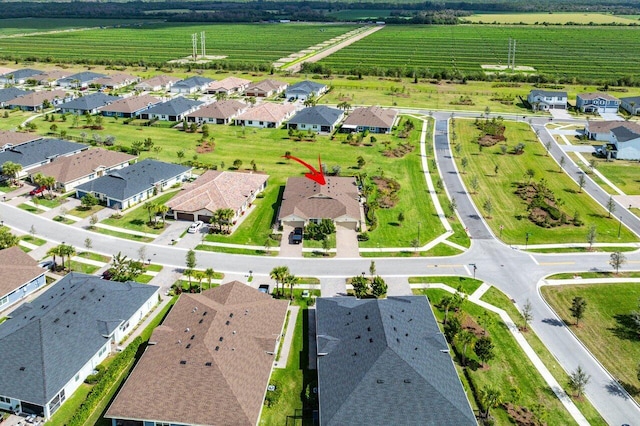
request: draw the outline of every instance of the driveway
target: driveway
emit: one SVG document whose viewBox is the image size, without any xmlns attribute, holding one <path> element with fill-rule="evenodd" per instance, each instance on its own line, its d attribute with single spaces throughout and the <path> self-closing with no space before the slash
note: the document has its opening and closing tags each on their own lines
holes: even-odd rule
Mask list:
<svg viewBox="0 0 640 426">
<path fill-rule="evenodd" d="M 359 249 L 357 237 L 357 233 L 355 230 L 347 228 L 338 224 L 336 227 L 336 238 L 337 252 L 336 257 L 343 258 L 359 258 Z"/>
<path fill-rule="evenodd" d="M 280 257 L 295 257 L 302 258 L 302 248 L 303 244 L 294 244 L 291 242 L 291 238 L 293 231 L 293 227 L 284 225 L 279 254 L 277 255 Z"/>
<path fill-rule="evenodd" d="M 604 120 L 609 121 L 624 121 L 624 118 L 623 118 L 616 113 L 599 113 L 599 114 Z"/>
<path fill-rule="evenodd" d="M 594 146 L 590 145 L 560 145 L 561 149 L 565 152 L 574 152 L 589 153 L 593 153 L 595 149 Z"/>
<path fill-rule="evenodd" d="M 568 112 L 567 110 L 561 109 L 550 109 L 549 112 L 552 116 L 554 119 L 565 120 L 572 120 L 573 118 Z"/>
</svg>

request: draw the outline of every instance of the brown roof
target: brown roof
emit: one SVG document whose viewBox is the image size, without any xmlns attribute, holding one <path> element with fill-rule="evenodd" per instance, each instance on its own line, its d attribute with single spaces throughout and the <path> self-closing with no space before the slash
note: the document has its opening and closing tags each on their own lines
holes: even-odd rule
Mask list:
<svg viewBox="0 0 640 426">
<path fill-rule="evenodd" d="M 242 102 L 235 100 L 222 100 L 207 105 L 188 115 L 188 117 L 198 117 L 220 119 L 225 119 L 233 117 L 240 112 L 245 110 L 249 106 Z"/>
<path fill-rule="evenodd" d="M 104 77 L 99 78 L 93 81 L 92 84 L 109 85 L 115 85 L 130 82 L 135 82 L 139 80 L 139 78 L 135 76 L 129 74 L 123 73 L 118 73 L 116 74 L 108 75 Z"/>
<path fill-rule="evenodd" d="M 229 208 L 236 211 L 242 207 L 246 200 L 259 190 L 270 176 L 261 174 L 220 171 L 206 171 L 192 184 L 186 185 L 181 193 L 167 202 L 167 206 L 176 211 L 187 212 L 194 212 L 204 209 L 214 213 L 217 209 Z"/>
<path fill-rule="evenodd" d="M 251 83 L 251 80 L 244 79 L 232 76 L 218 81 L 214 81 L 209 84 L 208 89 L 213 91 L 222 89 L 225 90 L 231 90 L 239 88 L 247 85 Z"/>
<path fill-rule="evenodd" d="M 323 218 L 334 219 L 344 216 L 359 220 L 360 216 L 359 195 L 355 177 L 326 177 L 326 185 L 321 185 L 305 177 L 292 177 L 287 180 L 279 215 L 279 220 L 284 220 L 291 215 L 305 219 L 314 218 Z"/>
<path fill-rule="evenodd" d="M 150 105 L 155 105 L 161 102 L 161 100 L 150 95 L 145 94 L 138 96 L 132 96 L 118 100 L 100 109 L 101 112 L 110 112 L 133 113 L 142 109 Z"/>
<path fill-rule="evenodd" d="M 281 334 L 289 301 L 275 299 L 238 281 L 234 281 L 198 294 L 182 294 L 161 325 L 154 330 L 149 345 L 106 413 L 107 418 L 131 419 L 203 425 L 255 425 L 259 418 L 274 359 L 273 353 L 276 349 L 277 337 Z"/>
<path fill-rule="evenodd" d="M 15 146 L 24 143 L 42 138 L 42 136 L 25 132 L 17 132 L 2 130 L 0 130 L 0 148 L 8 144 Z"/>
<path fill-rule="evenodd" d="M 17 246 L 0 250 L 0 278 L 0 297 L 8 294 L 37 277 L 45 273 L 45 270 L 37 266 L 37 262 L 21 249 Z"/>
<path fill-rule="evenodd" d="M 33 107 L 41 105 L 45 100 L 52 101 L 57 98 L 64 98 L 68 94 L 63 90 L 53 90 L 51 91 L 42 91 L 32 92 L 28 94 L 20 96 L 9 102 L 9 105 L 14 106 L 26 106 Z"/>
<path fill-rule="evenodd" d="M 576 95 L 585 100 L 592 100 L 596 99 L 601 98 L 606 100 L 619 101 L 619 99 L 613 96 L 606 93 L 594 92 L 590 93 L 586 93 Z"/>
<path fill-rule="evenodd" d="M 0 75 L 2 75 L 10 73 L 16 70 L 12 68 L 4 67 L 0 66 Z"/>
<path fill-rule="evenodd" d="M 89 175 L 99 169 L 108 168 L 130 161 L 137 157 L 117 151 L 112 151 L 100 148 L 96 148 L 83 151 L 77 154 L 70 156 L 59 156 L 53 161 L 30 171 L 31 176 L 40 173 L 46 176 L 51 176 L 55 178 L 57 182 L 66 183 Z"/>
<path fill-rule="evenodd" d="M 284 82 L 271 79 L 267 79 L 259 82 L 254 83 L 247 87 L 246 91 L 251 92 L 261 92 L 266 93 L 271 91 L 275 91 L 284 90 L 288 84 Z"/>
<path fill-rule="evenodd" d="M 634 122 L 628 121 L 595 121 L 591 120 L 587 122 L 586 128 L 589 133 L 607 133 L 614 128 L 619 127 L 624 127 L 637 133 L 640 133 L 640 124 Z"/>
<path fill-rule="evenodd" d="M 52 70 L 41 73 L 43 74 L 35 75 L 29 79 L 34 79 L 40 82 L 45 81 L 55 81 L 67 77 L 70 73 L 64 70 Z"/>
<path fill-rule="evenodd" d="M 354 109 L 345 120 L 343 124 L 349 126 L 364 126 L 369 127 L 388 128 L 392 127 L 398 112 L 393 109 L 386 109 L 376 106 L 372 106 L 370 107 Z"/>
<path fill-rule="evenodd" d="M 174 83 L 181 80 L 180 78 L 164 75 L 160 75 L 141 81 L 138 85 L 147 85 L 152 87 L 159 86 L 164 86 L 170 83 Z"/>
<path fill-rule="evenodd" d="M 239 116 L 237 120 L 247 120 L 271 122 L 277 123 L 282 121 L 295 112 L 296 108 L 293 104 L 281 104 L 265 102 L 251 108 Z"/>
</svg>

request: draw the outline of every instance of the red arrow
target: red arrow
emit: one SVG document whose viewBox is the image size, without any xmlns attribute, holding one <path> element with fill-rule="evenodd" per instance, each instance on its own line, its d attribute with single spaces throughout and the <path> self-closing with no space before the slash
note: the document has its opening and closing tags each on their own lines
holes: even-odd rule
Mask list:
<svg viewBox="0 0 640 426">
<path fill-rule="evenodd" d="M 290 155 L 285 155 L 284 158 L 293 160 L 298 162 L 306 167 L 310 170 L 310 173 L 306 173 L 305 176 L 310 179 L 321 185 L 325 185 L 326 181 L 322 169 L 320 154 L 318 158 L 319 164 L 319 171 L 309 164 L 298 158 Z"/>
</svg>

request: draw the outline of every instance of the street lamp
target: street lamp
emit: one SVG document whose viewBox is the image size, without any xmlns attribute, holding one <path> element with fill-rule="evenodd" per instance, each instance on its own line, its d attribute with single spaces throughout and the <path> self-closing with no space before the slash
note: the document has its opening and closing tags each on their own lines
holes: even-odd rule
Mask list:
<svg viewBox="0 0 640 426">
<path fill-rule="evenodd" d="M 622 224 L 621 220 L 622 218 L 620 215 L 619 220 L 618 237 L 618 239 L 620 239 L 621 233 L 621 222 Z"/>
<path fill-rule="evenodd" d="M 420 246 L 420 235 L 421 227 L 421 223 L 419 220 L 418 225 L 418 246 Z"/>
<path fill-rule="evenodd" d="M 525 249 L 527 249 L 528 245 L 529 238 L 531 234 L 532 233 L 527 232 L 525 236 Z"/>
<path fill-rule="evenodd" d="M 474 263 L 470 263 L 469 266 L 473 267 L 473 278 L 475 279 L 477 267 L 478 266 Z"/>
<path fill-rule="evenodd" d="M 252 275 L 253 271 L 251 270 L 249 270 L 249 278 L 252 279 Z"/>
</svg>

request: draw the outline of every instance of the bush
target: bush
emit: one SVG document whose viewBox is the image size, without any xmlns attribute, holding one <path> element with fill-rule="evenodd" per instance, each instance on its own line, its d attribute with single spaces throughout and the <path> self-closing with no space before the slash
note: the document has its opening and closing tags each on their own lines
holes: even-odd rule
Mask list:
<svg viewBox="0 0 640 426">
<path fill-rule="evenodd" d="M 369 240 L 369 236 L 368 233 L 364 232 L 359 234 L 358 235 L 357 237 L 358 241 L 367 241 Z"/>
</svg>

